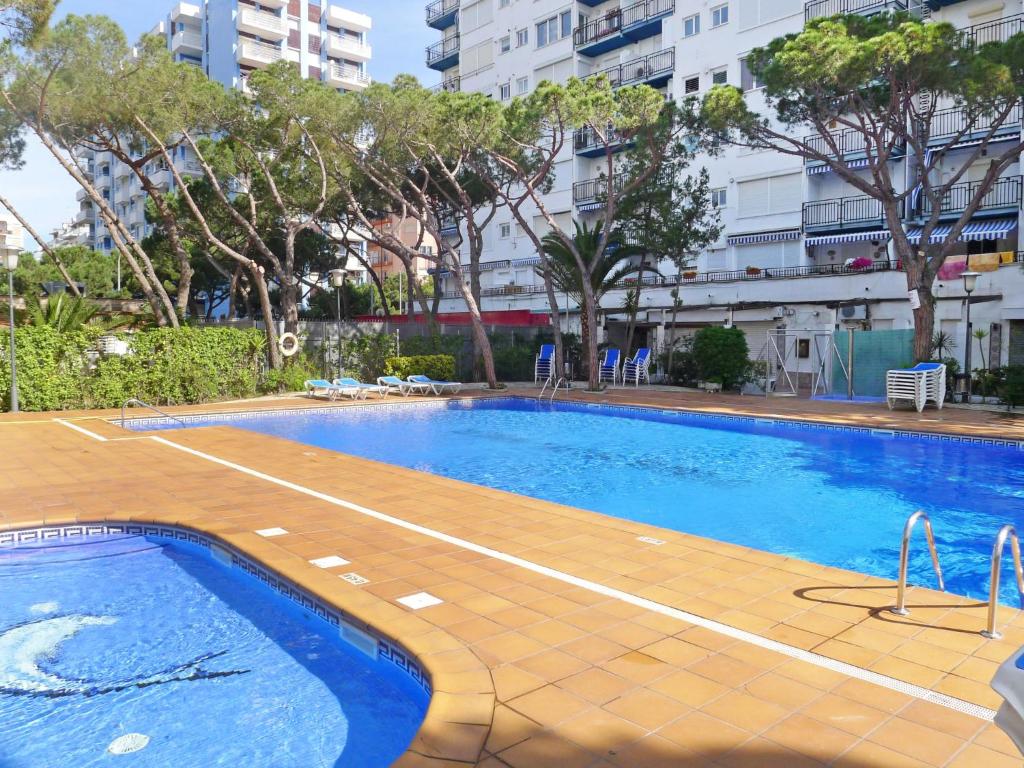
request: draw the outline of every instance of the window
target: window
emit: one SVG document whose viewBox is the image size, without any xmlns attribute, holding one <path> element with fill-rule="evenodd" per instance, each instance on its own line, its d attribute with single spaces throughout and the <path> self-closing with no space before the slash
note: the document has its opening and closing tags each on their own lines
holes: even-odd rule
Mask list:
<svg viewBox="0 0 1024 768">
<path fill-rule="evenodd" d="M 713 85 L 723 85 L 728 83 L 728 71 L 726 67 L 721 67 L 712 71 L 712 81 Z"/>
<path fill-rule="evenodd" d="M 741 87 L 743 91 L 749 91 L 761 88 L 764 86 L 749 68 L 746 58 L 740 58 L 741 82 Z"/>
<path fill-rule="evenodd" d="M 727 24 L 729 20 L 729 8 L 728 4 L 722 4 L 711 9 L 711 27 L 714 28 Z"/>
<path fill-rule="evenodd" d="M 500 0 L 499 7 L 504 8 L 509 6 L 511 1 L 512 0 Z"/>
<path fill-rule="evenodd" d="M 700 89 L 700 81 L 699 76 L 692 76 L 684 80 L 684 95 L 687 95 L 697 93 Z"/>
<path fill-rule="evenodd" d="M 500 86 L 500 98 L 502 101 L 506 101 L 510 99 L 511 95 L 511 83 L 505 83 Z"/>
<path fill-rule="evenodd" d="M 572 15 L 571 11 L 565 11 L 560 14 L 561 36 L 563 38 L 567 38 L 571 36 L 572 32 Z"/>
<path fill-rule="evenodd" d="M 529 89 L 529 78 L 527 77 L 517 78 L 516 87 L 516 91 L 517 95 L 524 95 L 528 93 Z"/>
<path fill-rule="evenodd" d="M 683 19 L 683 37 L 685 38 L 697 35 L 700 31 L 700 14 L 696 14 Z"/>
<path fill-rule="evenodd" d="M 500 53 L 506 53 L 510 51 L 511 47 L 511 37 L 507 35 L 500 39 L 499 43 Z"/>
<path fill-rule="evenodd" d="M 727 206 L 727 192 L 726 188 L 717 188 L 710 190 L 711 203 L 713 207 L 720 208 Z"/>
<path fill-rule="evenodd" d="M 528 29 L 522 29 L 517 31 L 516 35 L 517 43 L 516 42 L 517 47 L 522 47 L 528 44 Z"/>
<path fill-rule="evenodd" d="M 511 223 L 501 223 L 499 226 L 499 237 L 502 239 L 506 239 L 510 238 L 511 234 Z"/>
<path fill-rule="evenodd" d="M 553 16 L 541 22 L 536 24 L 536 48 L 541 48 L 565 38 L 570 37 L 572 33 L 572 16 L 571 11 L 565 11 L 557 16 Z"/>
</svg>

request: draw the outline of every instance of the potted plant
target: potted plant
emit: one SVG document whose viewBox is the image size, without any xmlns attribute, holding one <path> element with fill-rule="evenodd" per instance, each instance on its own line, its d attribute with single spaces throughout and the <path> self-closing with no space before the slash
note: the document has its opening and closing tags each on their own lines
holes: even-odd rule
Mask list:
<svg viewBox="0 0 1024 768">
<path fill-rule="evenodd" d="M 762 271 L 759 267 L 753 266 L 746 266 L 746 274 L 749 276 L 759 276 Z"/>
<path fill-rule="evenodd" d="M 870 258 L 864 257 L 858 257 L 849 264 L 849 268 L 855 270 L 862 270 L 871 268 L 874 262 Z"/>
<path fill-rule="evenodd" d="M 683 271 L 683 279 L 690 280 L 697 278 L 697 272 L 694 270 Z"/>
</svg>

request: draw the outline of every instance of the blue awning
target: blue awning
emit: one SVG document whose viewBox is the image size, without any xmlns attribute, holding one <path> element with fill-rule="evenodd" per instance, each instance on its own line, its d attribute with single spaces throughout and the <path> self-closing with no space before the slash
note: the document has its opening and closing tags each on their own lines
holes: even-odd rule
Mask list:
<svg viewBox="0 0 1024 768">
<path fill-rule="evenodd" d="M 580 212 L 586 212 L 598 210 L 604 208 L 605 204 L 602 202 L 589 202 L 585 203 L 577 204 L 577 210 Z"/>
<path fill-rule="evenodd" d="M 881 240 L 887 241 L 890 237 L 889 229 L 872 231 L 833 234 L 824 236 L 810 237 L 805 240 L 805 246 L 809 247 L 819 245 Z"/>
<path fill-rule="evenodd" d="M 789 229 L 766 232 L 732 235 L 727 237 L 727 243 L 730 245 L 740 245 L 799 240 L 802 232 L 798 229 Z"/>
<path fill-rule="evenodd" d="M 968 222 L 962 231 L 958 240 L 963 241 L 992 240 L 1004 238 L 1017 228 L 1018 222 L 1016 218 L 1003 218 L 1001 219 L 977 220 Z M 933 229 L 929 238 L 930 243 L 942 242 L 948 237 L 953 227 L 953 224 L 940 224 Z M 908 240 L 912 243 L 920 243 L 922 234 L 924 228 L 916 228 L 908 232 Z"/>
<path fill-rule="evenodd" d="M 827 164 L 813 166 L 806 168 L 806 175 L 814 175 L 833 172 L 833 168 Z M 857 169 L 867 167 L 870 161 L 866 158 L 861 159 L 846 161 L 846 166 L 851 169 Z"/>
</svg>

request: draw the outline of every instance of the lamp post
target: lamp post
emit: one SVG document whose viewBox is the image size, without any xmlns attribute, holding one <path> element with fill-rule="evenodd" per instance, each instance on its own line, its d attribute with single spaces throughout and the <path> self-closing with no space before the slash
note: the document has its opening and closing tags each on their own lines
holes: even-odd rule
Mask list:
<svg viewBox="0 0 1024 768">
<path fill-rule="evenodd" d="M 340 268 L 330 270 L 330 283 L 335 288 L 336 292 L 337 309 L 336 313 L 337 323 L 337 346 L 338 368 L 338 377 L 341 378 L 343 374 L 342 368 L 341 351 L 341 327 L 342 323 L 341 312 L 341 294 L 347 275 L 347 270 Z"/>
<path fill-rule="evenodd" d="M 14 301 L 14 285 L 13 276 L 18 263 L 18 251 L 11 250 L 4 254 L 4 266 L 8 272 L 9 296 L 10 352 L 11 383 L 10 388 L 10 412 L 19 412 L 15 347 L 15 324 Z"/>
<path fill-rule="evenodd" d="M 979 273 L 971 271 L 965 271 L 962 275 L 964 285 L 964 289 L 967 295 L 966 308 L 966 332 L 965 363 L 966 385 L 966 402 L 970 403 L 972 386 L 971 357 L 971 340 L 972 336 L 970 315 L 971 307 L 971 295 L 976 288 Z"/>
</svg>

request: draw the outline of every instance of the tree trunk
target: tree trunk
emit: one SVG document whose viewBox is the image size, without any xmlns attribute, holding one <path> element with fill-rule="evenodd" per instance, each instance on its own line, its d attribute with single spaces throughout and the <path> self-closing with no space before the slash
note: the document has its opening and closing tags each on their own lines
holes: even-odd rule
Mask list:
<svg viewBox="0 0 1024 768">
<path fill-rule="evenodd" d="M 588 390 L 597 391 L 600 387 L 600 368 L 597 333 L 598 328 L 597 315 L 597 302 L 592 288 L 589 282 L 589 277 L 582 279 L 582 292 L 581 321 L 587 332 L 587 336 L 584 346 L 589 367 L 588 378 Z"/>
<path fill-rule="evenodd" d="M 671 319 L 672 331 L 672 338 L 669 344 L 667 359 L 667 369 L 666 373 L 671 384 L 674 355 L 676 344 L 676 323 L 678 310 L 681 304 L 680 295 L 681 276 L 677 271 L 676 284 L 672 297 L 673 299 Z"/>
<path fill-rule="evenodd" d="M 932 288 L 935 276 L 930 274 L 926 258 L 911 255 L 900 257 L 905 270 L 908 291 L 917 290 L 920 306 L 913 311 L 914 326 L 913 352 L 915 360 L 919 362 L 931 359 L 935 317 L 935 302 Z"/>
<path fill-rule="evenodd" d="M 491 345 L 487 335 L 478 304 L 471 291 L 464 281 L 461 269 L 453 270 L 453 274 L 458 281 L 459 286 L 470 316 L 473 335 L 474 350 L 479 350 L 479 358 L 482 362 L 484 377 L 491 389 L 497 388 L 497 382 Z"/>
<path fill-rule="evenodd" d="M 281 313 L 285 323 L 285 332 L 296 333 L 298 329 L 298 295 L 299 289 L 291 275 L 279 273 L 280 285 L 279 284 L 280 307 Z"/>
<path fill-rule="evenodd" d="M 268 359 L 271 368 L 276 370 L 282 368 L 282 358 L 278 343 L 278 339 L 268 289 L 263 276 L 254 262 L 250 262 L 250 280 L 256 291 L 262 313 L 264 317 Z"/>
</svg>

